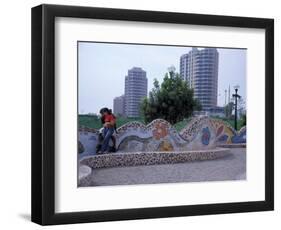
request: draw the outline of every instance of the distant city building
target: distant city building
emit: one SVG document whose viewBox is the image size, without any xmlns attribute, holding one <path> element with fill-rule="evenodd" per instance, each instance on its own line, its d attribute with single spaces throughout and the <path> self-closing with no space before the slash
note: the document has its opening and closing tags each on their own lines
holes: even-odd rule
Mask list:
<svg viewBox="0 0 281 230">
<path fill-rule="evenodd" d="M 147 96 L 147 84 L 148 82 L 145 71 L 138 67 L 133 67 L 132 69 L 128 70 L 128 74 L 125 78 L 125 95 L 124 93 L 125 99 L 125 113 L 127 117 L 139 117 L 140 115 L 140 104 L 143 98 Z"/>
<path fill-rule="evenodd" d="M 200 101 L 202 107 L 202 111 L 208 111 L 209 109 L 217 106 L 218 82 L 218 62 L 219 54 L 216 48 L 207 48 L 200 50 L 193 48 L 190 52 L 181 56 L 180 61 L 180 74 L 183 79 L 186 80 L 189 86 L 194 89 L 194 97 Z"/>
<path fill-rule="evenodd" d="M 125 97 L 123 94 L 122 96 L 116 97 L 114 98 L 113 105 L 113 111 L 115 115 L 117 115 L 124 116 L 125 114 Z"/>
<path fill-rule="evenodd" d="M 215 107 L 210 108 L 207 114 L 210 116 L 224 118 L 225 116 L 225 109 L 226 108 L 217 106 Z"/>
</svg>

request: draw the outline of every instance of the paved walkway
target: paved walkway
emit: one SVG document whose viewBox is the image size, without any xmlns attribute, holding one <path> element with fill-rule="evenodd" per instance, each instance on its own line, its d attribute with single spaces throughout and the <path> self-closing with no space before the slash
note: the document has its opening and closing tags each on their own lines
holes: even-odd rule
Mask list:
<svg viewBox="0 0 281 230">
<path fill-rule="evenodd" d="M 213 181 L 234 180 L 241 180 L 246 179 L 246 148 L 234 148 L 229 155 L 219 159 L 214 160 L 200 161 L 184 163 L 161 165 L 141 166 L 108 168 L 100 169 L 95 169 L 92 171 L 91 186 L 118 185 L 147 184 L 162 183 L 185 182 Z"/>
</svg>

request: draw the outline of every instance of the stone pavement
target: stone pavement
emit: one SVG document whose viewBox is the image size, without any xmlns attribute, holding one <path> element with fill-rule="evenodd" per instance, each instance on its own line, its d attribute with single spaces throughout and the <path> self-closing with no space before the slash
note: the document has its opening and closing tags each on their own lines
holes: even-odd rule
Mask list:
<svg viewBox="0 0 281 230">
<path fill-rule="evenodd" d="M 182 163 L 162 165 L 139 166 L 107 168 L 101 169 L 93 169 L 90 181 L 90 186 L 120 185 L 147 184 L 163 183 L 186 182 L 214 181 L 235 180 L 242 180 L 246 179 L 246 148 L 235 148 L 231 150 L 231 154 L 219 159 L 213 160 Z"/>
</svg>

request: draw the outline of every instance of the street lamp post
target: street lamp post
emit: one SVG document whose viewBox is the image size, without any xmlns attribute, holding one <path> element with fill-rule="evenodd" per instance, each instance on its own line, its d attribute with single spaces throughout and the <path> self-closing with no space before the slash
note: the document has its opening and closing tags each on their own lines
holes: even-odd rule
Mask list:
<svg viewBox="0 0 281 230">
<path fill-rule="evenodd" d="M 236 93 L 231 96 L 234 97 L 235 101 L 235 120 L 234 127 L 236 131 L 237 129 L 237 101 L 238 97 L 240 100 L 241 96 L 237 94 L 239 93 L 238 92 L 239 86 L 237 85 L 238 86 L 234 86 L 235 92 Z"/>
</svg>

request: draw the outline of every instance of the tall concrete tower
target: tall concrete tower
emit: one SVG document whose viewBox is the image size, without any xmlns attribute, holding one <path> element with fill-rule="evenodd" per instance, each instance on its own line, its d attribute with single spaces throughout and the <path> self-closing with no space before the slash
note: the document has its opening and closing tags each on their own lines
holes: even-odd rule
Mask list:
<svg viewBox="0 0 281 230">
<path fill-rule="evenodd" d="M 181 56 L 180 61 L 180 74 L 183 79 L 187 81 L 189 87 L 194 89 L 194 97 L 198 99 L 202 106 L 202 111 L 208 111 L 212 108 L 217 106 L 218 82 L 218 70 L 219 54 L 216 48 L 206 48 L 200 50 L 196 48 L 192 48 L 190 52 Z"/>
<path fill-rule="evenodd" d="M 143 98 L 147 96 L 147 84 L 148 82 L 145 71 L 138 67 L 133 67 L 132 69 L 128 70 L 128 74 L 125 78 L 125 95 L 124 93 L 125 99 L 125 113 L 127 117 L 139 117 L 140 115 L 140 104 Z"/>
</svg>

